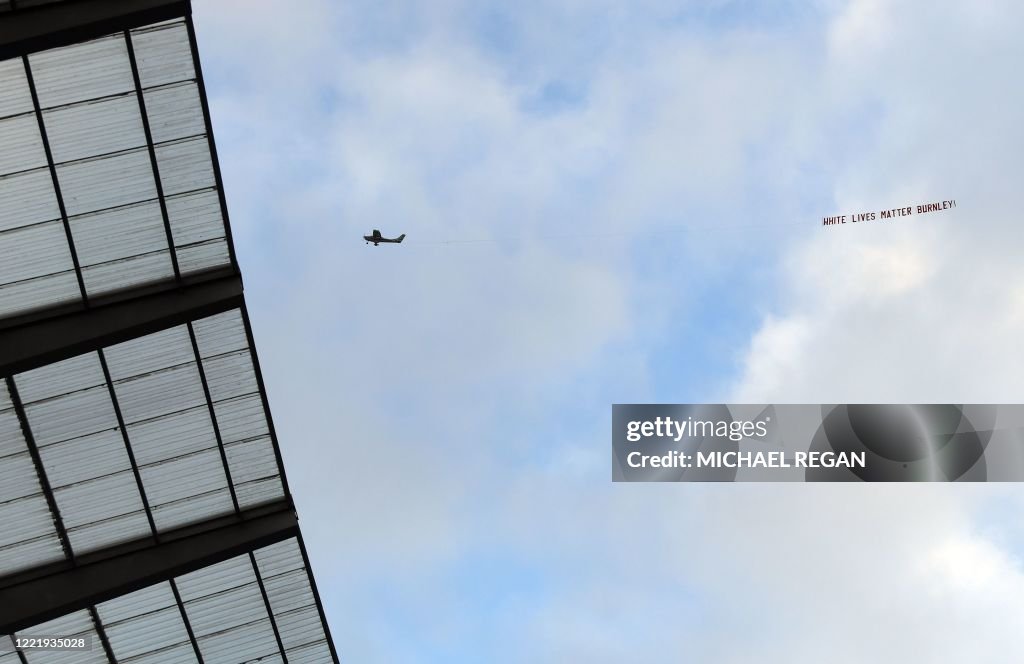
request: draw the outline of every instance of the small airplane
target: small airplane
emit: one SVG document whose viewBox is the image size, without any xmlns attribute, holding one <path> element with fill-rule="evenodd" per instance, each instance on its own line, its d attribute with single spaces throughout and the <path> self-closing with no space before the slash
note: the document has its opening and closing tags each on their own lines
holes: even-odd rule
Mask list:
<svg viewBox="0 0 1024 664">
<path fill-rule="evenodd" d="M 382 237 L 380 230 L 373 229 L 372 235 L 365 235 L 364 238 L 368 245 L 371 241 L 377 247 L 381 242 L 386 243 L 401 243 L 407 235 L 403 234 L 396 238 L 392 239 Z"/>
</svg>

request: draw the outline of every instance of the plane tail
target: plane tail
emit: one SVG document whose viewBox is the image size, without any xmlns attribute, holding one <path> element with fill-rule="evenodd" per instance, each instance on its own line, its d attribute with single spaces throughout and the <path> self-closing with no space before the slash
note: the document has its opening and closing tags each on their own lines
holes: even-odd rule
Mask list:
<svg viewBox="0 0 1024 664">
<path fill-rule="evenodd" d="M 397 242 L 400 243 L 403 241 L 406 236 L 407 235 L 403 233 L 397 238 Z"/>
</svg>

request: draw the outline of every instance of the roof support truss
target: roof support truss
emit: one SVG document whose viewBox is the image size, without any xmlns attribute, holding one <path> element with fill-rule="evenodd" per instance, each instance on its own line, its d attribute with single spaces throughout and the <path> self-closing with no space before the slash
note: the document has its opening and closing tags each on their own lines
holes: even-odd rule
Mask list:
<svg viewBox="0 0 1024 664">
<path fill-rule="evenodd" d="M 76 0 L 23 9 L 5 14 L 0 24 L 0 60 L 36 51 L 65 45 L 98 37 L 138 26 L 184 16 L 190 14 L 190 3 L 186 0 Z"/>
<path fill-rule="evenodd" d="M 241 278 L 232 276 L 185 286 L 111 304 L 0 330 L 0 376 L 8 376 L 186 322 L 241 306 L 243 301 Z"/>
<path fill-rule="evenodd" d="M 297 535 L 298 521 L 290 502 L 285 500 L 272 511 L 264 507 L 223 520 L 223 525 L 187 536 L 148 545 L 90 562 L 81 559 L 77 565 L 34 578 L 0 588 L 0 634 L 9 634 L 116 597 Z"/>
</svg>

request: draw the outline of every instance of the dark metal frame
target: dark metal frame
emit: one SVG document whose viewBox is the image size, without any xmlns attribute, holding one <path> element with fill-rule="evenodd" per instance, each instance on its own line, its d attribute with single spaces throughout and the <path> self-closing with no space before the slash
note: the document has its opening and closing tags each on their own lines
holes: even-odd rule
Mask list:
<svg viewBox="0 0 1024 664">
<path fill-rule="evenodd" d="M 196 79 L 206 132 L 213 171 L 218 194 L 222 218 L 225 228 L 225 236 L 228 247 L 231 265 L 238 271 L 238 265 L 236 256 L 218 155 L 216 147 L 211 118 L 199 54 L 196 36 L 190 8 L 185 18 L 190 44 L 194 74 Z"/>
<path fill-rule="evenodd" d="M 112 649 L 95 606 L 90 606 L 88 610 L 94 627 L 108 661 L 112 663 L 116 663 L 117 659 Z"/>
<path fill-rule="evenodd" d="M 0 24 L 0 60 L 22 57 L 51 175 L 83 300 L 27 313 L 0 321 L 0 378 L 5 379 L 66 558 L 0 578 L 0 633 L 12 633 L 78 610 L 88 609 L 108 660 L 116 660 L 94 605 L 162 581 L 169 582 L 199 664 L 204 661 L 174 578 L 248 552 L 281 654 L 286 659 L 283 641 L 253 552 L 257 549 L 295 536 L 329 649 L 336 663 L 338 658 L 295 513 L 244 299 L 189 0 L 65 0 L 59 3 L 19 8 L 13 1 Z M 248 346 L 284 493 L 282 501 L 243 510 L 238 503 L 215 413 L 210 412 L 236 512 L 158 534 L 102 348 L 180 324 L 187 324 L 207 401 L 212 411 L 209 388 L 191 321 L 240 307 Z M 119 32 L 124 32 L 176 280 L 88 298 L 45 127 L 27 54 Z M 78 556 L 73 553 L 13 378 L 15 374 L 97 350 L 152 535 Z M 130 30 L 143 25 L 184 16 L 231 266 L 189 276 L 181 275 L 160 177 Z"/>
<path fill-rule="evenodd" d="M 115 415 L 136 484 L 151 531 L 154 541 L 159 542 L 159 535 L 134 453 L 128 434 L 127 429 L 116 393 L 113 380 L 106 359 L 104 351 L 100 348 L 97 352 Z"/>
<path fill-rule="evenodd" d="M 242 318 L 252 363 L 271 440 L 275 455 L 284 495 L 290 498 L 291 494 L 288 484 L 281 453 L 264 382 L 249 318 L 247 307 L 243 301 L 241 308 Z"/>
<path fill-rule="evenodd" d="M 170 290 L 157 291 L 104 306 L 95 306 L 87 311 L 78 311 L 6 329 L 0 329 L 0 376 L 8 376 L 190 321 L 240 307 L 243 302 L 243 283 L 237 275 L 231 275 Z"/>
<path fill-rule="evenodd" d="M 6 383 L 8 392 L 22 431 L 23 436 L 31 458 L 43 493 L 47 502 L 61 546 L 66 558 L 74 564 L 74 555 L 56 500 L 55 495 L 50 484 L 37 446 L 15 383 L 12 377 L 6 377 Z"/>
<path fill-rule="evenodd" d="M 198 664 L 204 664 L 204 660 L 186 610 L 176 583 L 174 579 L 170 579 L 169 583 L 190 642 L 197 660 Z"/>
<path fill-rule="evenodd" d="M 29 89 L 45 155 L 59 211 L 71 257 L 83 304 L 87 309 L 89 305 L 89 298 L 85 287 L 84 280 L 73 237 L 50 145 L 29 59 L 27 55 L 23 55 L 22 59 L 27 83 Z"/>
<path fill-rule="evenodd" d="M 275 511 L 267 513 L 266 508 L 234 516 L 224 526 L 157 544 L 147 539 L 146 546 L 86 563 L 81 560 L 61 571 L 22 581 L 0 589 L 0 634 L 10 634 L 61 616 L 202 568 L 298 535 L 298 519 L 289 502 L 283 501 L 275 505 Z"/>
<path fill-rule="evenodd" d="M 276 619 L 267 594 L 262 576 L 253 551 L 249 551 L 249 555 L 250 563 L 253 569 L 269 620 L 272 627 L 277 645 L 284 664 L 288 664 L 287 654 L 280 635 Z"/>
<path fill-rule="evenodd" d="M 190 320 L 187 325 L 192 348 L 194 355 L 210 418 L 230 493 L 235 514 L 241 513 L 234 483 L 232 478 L 222 437 L 206 375 L 205 367 L 200 352 L 193 324 Z"/>
<path fill-rule="evenodd" d="M 139 26 L 184 16 L 191 13 L 190 1 L 186 0 L 67 0 L 63 2 L 17 9 L 8 13 L 0 23 L 0 60 L 38 51 L 84 41 Z"/>
<path fill-rule="evenodd" d="M 339 657 L 331 634 L 329 625 L 323 607 L 320 596 L 308 557 L 307 552 L 301 532 L 297 532 L 296 536 L 305 567 L 309 572 L 309 579 L 316 606 L 323 626 L 327 643 L 335 663 L 339 663 Z"/>
<path fill-rule="evenodd" d="M 58 3 L 32 7 L 10 12 L 0 23 L 0 60 L 22 56 L 53 183 L 82 301 L 23 314 L 16 321 L 0 320 L 0 330 L 12 324 L 17 325 L 53 315 L 86 309 L 97 302 L 130 298 L 136 289 L 130 287 L 126 292 L 89 296 L 84 283 L 84 279 L 63 200 L 27 55 L 33 52 L 71 44 L 120 32 L 124 33 L 151 163 L 174 274 L 174 286 L 195 282 L 181 273 L 165 200 L 131 36 L 130 29 L 165 20 L 184 18 L 186 26 L 195 79 L 204 120 L 204 125 L 232 273 L 238 274 L 238 265 L 209 109 L 195 34 L 190 0 L 65 0 Z"/>
<path fill-rule="evenodd" d="M 163 186 L 144 97 L 144 92 L 139 73 L 130 30 L 125 30 L 123 34 L 131 69 L 145 137 L 151 164 L 152 171 L 165 231 L 168 248 L 174 272 L 175 281 L 180 284 L 182 277 L 177 256 L 177 252 L 174 240 L 164 193 Z"/>
</svg>

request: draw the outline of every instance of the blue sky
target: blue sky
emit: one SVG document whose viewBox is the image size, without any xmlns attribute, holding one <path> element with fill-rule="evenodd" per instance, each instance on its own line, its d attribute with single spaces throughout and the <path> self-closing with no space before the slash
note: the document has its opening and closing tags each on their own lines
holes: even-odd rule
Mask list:
<svg viewBox="0 0 1024 664">
<path fill-rule="evenodd" d="M 309 550 L 339 652 L 351 662 L 801 662 L 1018 661 L 1023 581 L 1013 487 L 612 486 L 608 458 L 610 404 L 618 402 L 1011 402 L 1023 399 L 1024 273 L 1018 259 L 1023 96 L 1008 86 L 1024 53 L 1014 28 L 1024 17 L 1016 3 L 836 1 L 801 3 L 615 1 L 498 3 L 304 2 L 282 11 L 279 3 L 202 0 L 193 7 L 234 234 L 272 408 Z M 956 212 L 870 226 L 821 229 L 822 216 L 957 198 Z M 409 237 L 401 247 L 366 247 L 359 238 L 372 228 Z"/>
</svg>

